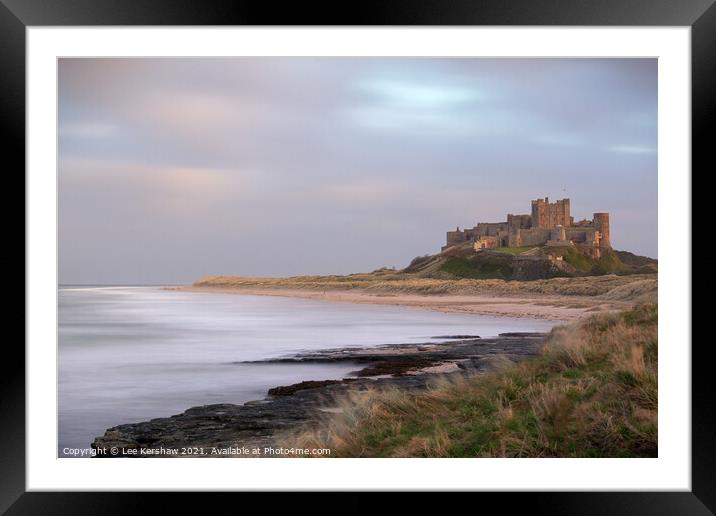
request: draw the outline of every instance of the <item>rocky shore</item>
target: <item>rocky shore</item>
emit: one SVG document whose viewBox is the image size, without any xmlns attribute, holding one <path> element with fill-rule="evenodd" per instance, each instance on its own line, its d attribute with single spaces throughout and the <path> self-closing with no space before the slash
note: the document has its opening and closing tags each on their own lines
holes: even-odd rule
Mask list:
<svg viewBox="0 0 716 516">
<path fill-rule="evenodd" d="M 416 345 L 388 345 L 370 348 L 338 348 L 278 358 L 263 362 L 342 362 L 356 365 L 356 371 L 348 378 L 314 380 L 270 389 L 265 399 L 241 404 L 217 404 L 193 407 L 178 415 L 109 428 L 104 435 L 95 439 L 92 444 L 99 457 L 189 456 L 243 456 L 253 449 L 262 451 L 252 456 L 264 455 L 263 450 L 280 445 L 278 439 L 283 432 L 319 424 L 335 407 L 335 399 L 351 390 L 392 388 L 425 389 L 439 376 L 473 374 L 488 371 L 504 360 L 518 361 L 538 353 L 546 335 L 541 333 L 505 333 L 496 337 L 484 338 L 468 335 L 440 336 L 441 341 Z"/>
</svg>

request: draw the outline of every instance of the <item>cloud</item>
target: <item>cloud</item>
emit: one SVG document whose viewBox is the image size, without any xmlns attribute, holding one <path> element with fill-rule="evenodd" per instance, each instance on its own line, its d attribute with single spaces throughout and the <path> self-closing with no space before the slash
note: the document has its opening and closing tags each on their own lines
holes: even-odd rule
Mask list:
<svg viewBox="0 0 716 516">
<path fill-rule="evenodd" d="M 534 141 L 540 144 L 551 146 L 564 147 L 582 147 L 586 144 L 579 134 L 571 133 L 544 133 L 534 137 Z"/>
<path fill-rule="evenodd" d="M 477 90 L 463 87 L 442 84 L 434 85 L 389 79 L 374 79 L 358 83 L 357 89 L 368 93 L 378 100 L 389 105 L 402 108 L 423 110 L 430 109 L 443 109 L 463 104 L 481 98 Z"/>
<path fill-rule="evenodd" d="M 207 131 L 213 134 L 230 128 L 243 127 L 250 127 L 260 120 L 262 109 L 253 102 L 236 95 L 212 94 L 176 91 L 162 92 L 151 92 L 143 99 L 135 113 L 135 120 L 148 123 L 163 130 L 176 132 L 189 131 Z"/>
<path fill-rule="evenodd" d="M 316 190 L 316 195 L 324 200 L 335 201 L 339 203 L 377 204 L 394 201 L 405 193 L 405 188 L 395 183 L 377 180 L 365 181 L 338 183 L 323 185 Z"/>
<path fill-rule="evenodd" d="M 84 139 L 102 139 L 109 138 L 116 135 L 118 129 L 114 124 L 86 122 L 79 122 L 75 123 L 69 122 L 60 124 L 59 129 L 59 136 L 64 137 Z"/>
<path fill-rule="evenodd" d="M 382 78 L 374 78 L 360 81 L 352 88 L 359 94 L 356 103 L 343 110 L 357 126 L 371 129 L 394 130 L 406 130 L 437 135 L 447 132 L 455 133 L 462 130 L 469 130 L 475 121 L 475 117 L 469 118 L 464 116 L 463 108 L 483 98 L 482 93 L 473 88 L 450 84 L 432 84 L 421 81 L 411 81 Z"/>
<path fill-rule="evenodd" d="M 453 136 L 461 131 L 476 129 L 477 118 L 468 119 L 458 114 L 435 111 L 402 109 L 389 107 L 369 106 L 354 108 L 347 111 L 348 115 L 353 122 L 362 127 L 371 129 L 392 130 L 405 130 L 415 133 L 429 134 L 431 136 Z"/>
<path fill-rule="evenodd" d="M 60 161 L 59 172 L 61 193 L 84 191 L 86 195 L 93 195 L 127 203 L 127 206 L 174 219 L 183 219 L 200 216 L 205 217 L 211 214 L 216 208 L 229 201 L 237 201 L 241 195 L 243 183 L 241 175 L 236 171 L 222 169 L 155 165 L 143 163 L 77 158 L 65 158 Z"/>
<path fill-rule="evenodd" d="M 657 152 L 655 147 L 635 145 L 616 145 L 608 147 L 608 150 L 612 152 L 630 154 L 653 154 Z"/>
</svg>

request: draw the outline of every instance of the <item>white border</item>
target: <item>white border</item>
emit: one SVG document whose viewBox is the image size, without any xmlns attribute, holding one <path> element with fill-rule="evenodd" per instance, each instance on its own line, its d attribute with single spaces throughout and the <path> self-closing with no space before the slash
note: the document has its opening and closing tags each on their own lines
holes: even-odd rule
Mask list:
<svg viewBox="0 0 716 516">
<path fill-rule="evenodd" d="M 690 490 L 690 404 L 690 193 L 690 31 L 689 27 L 660 28 L 126 28 L 30 28 L 27 33 L 27 192 L 27 245 L 28 255 L 27 304 L 27 490 L 126 490 L 335 489 L 606 490 Z M 602 57 L 631 56 L 659 58 L 659 205 L 666 208 L 659 215 L 660 301 L 659 424 L 659 459 L 287 459 L 197 460 L 151 459 L 81 460 L 56 458 L 56 283 L 56 60 L 59 56 L 96 56 L 212 56 L 275 55 L 288 56 L 517 56 Z"/>
</svg>

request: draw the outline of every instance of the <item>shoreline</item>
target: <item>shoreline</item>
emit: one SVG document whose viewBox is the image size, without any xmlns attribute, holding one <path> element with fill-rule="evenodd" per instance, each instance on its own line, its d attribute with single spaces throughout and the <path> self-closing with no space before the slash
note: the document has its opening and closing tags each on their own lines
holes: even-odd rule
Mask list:
<svg viewBox="0 0 716 516">
<path fill-rule="evenodd" d="M 343 378 L 306 380 L 296 384 L 276 386 L 268 390 L 264 398 L 239 404 L 227 403 L 193 406 L 179 414 L 111 427 L 92 441 L 91 446 L 100 458 L 154 456 L 156 451 L 169 456 L 186 457 L 241 456 L 230 451 L 249 447 L 259 448 L 280 446 L 287 433 L 320 426 L 327 415 L 339 409 L 338 399 L 355 392 L 391 390 L 425 391 L 441 379 L 457 378 L 498 370 L 507 362 L 518 362 L 537 355 L 547 334 L 534 332 L 504 333 L 496 337 L 462 336 L 453 340 L 420 344 L 397 344 L 378 347 L 329 349 L 252 362 L 261 363 L 341 362 L 355 365 L 356 370 Z M 200 453 L 183 453 L 187 450 L 200 450 Z"/>
<path fill-rule="evenodd" d="M 178 286 L 165 288 L 172 291 L 237 295 L 257 295 L 367 304 L 398 306 L 443 312 L 501 317 L 527 318 L 566 322 L 574 321 L 597 312 L 623 309 L 629 303 L 624 303 L 573 296 L 523 295 L 516 296 L 435 294 L 427 295 L 414 294 L 369 292 L 362 290 L 340 290 L 332 289 L 320 290 L 291 288 Z"/>
</svg>

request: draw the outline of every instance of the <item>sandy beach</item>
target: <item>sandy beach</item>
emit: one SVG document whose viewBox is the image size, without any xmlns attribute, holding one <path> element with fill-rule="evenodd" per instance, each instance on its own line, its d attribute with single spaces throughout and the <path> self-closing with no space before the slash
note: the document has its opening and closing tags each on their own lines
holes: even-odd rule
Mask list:
<svg viewBox="0 0 716 516">
<path fill-rule="evenodd" d="M 276 296 L 356 303 L 391 305 L 448 312 L 497 316 L 534 318 L 561 321 L 572 321 L 597 311 L 624 309 L 627 303 L 568 296 L 523 296 L 457 295 L 427 295 L 367 292 L 358 290 L 316 290 L 244 287 L 240 288 L 218 287 L 179 286 L 169 288 L 177 291 L 243 295 L 255 295 Z"/>
</svg>

